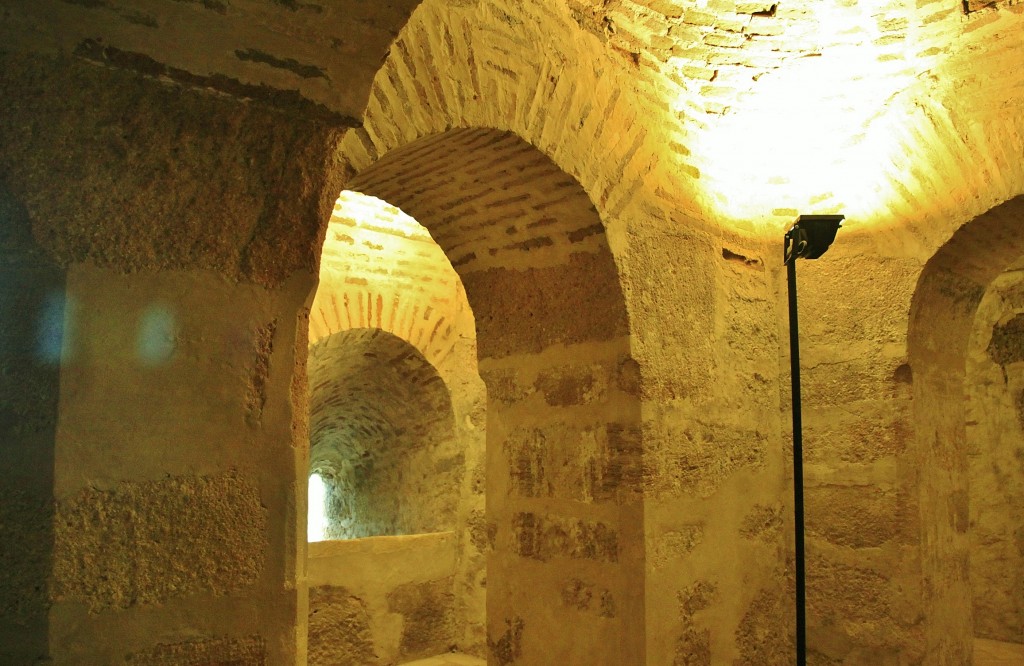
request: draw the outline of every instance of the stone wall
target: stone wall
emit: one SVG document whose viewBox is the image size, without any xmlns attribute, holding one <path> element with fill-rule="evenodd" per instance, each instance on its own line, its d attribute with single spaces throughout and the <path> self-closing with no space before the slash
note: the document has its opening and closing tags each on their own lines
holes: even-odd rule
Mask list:
<svg viewBox="0 0 1024 666">
<path fill-rule="evenodd" d="M 448 652 L 460 641 L 454 586 L 456 572 L 456 539 L 452 531 L 426 535 L 369 538 L 352 541 L 325 541 L 309 545 L 308 576 L 310 591 L 309 620 L 309 665 L 314 666 L 333 666 L 337 664 L 359 664 L 389 666 Z"/>
<path fill-rule="evenodd" d="M 852 659 L 856 663 L 890 663 L 902 654 L 912 663 L 921 659 L 920 618 L 905 604 L 918 588 L 918 564 L 909 548 L 919 527 L 914 481 L 903 468 L 915 454 L 912 442 L 912 374 L 904 345 L 907 318 L 920 267 L 915 256 L 877 252 L 859 236 L 842 229 L 833 247 L 819 260 L 798 262 L 805 462 L 809 647 L 826 664 L 828 659 Z M 783 407 L 788 426 L 790 400 L 785 390 Z M 785 291 L 780 287 L 780 312 Z M 788 353 L 781 360 L 788 366 Z"/>
<path fill-rule="evenodd" d="M 978 307 L 968 360 L 967 430 L 968 482 L 970 509 L 970 573 L 974 604 L 974 630 L 977 637 L 1017 643 L 1024 641 L 1024 516 L 1011 508 L 1021 506 L 1024 499 L 1024 372 L 1024 285 L 1020 268 L 999 275 L 992 283 Z"/>
</svg>

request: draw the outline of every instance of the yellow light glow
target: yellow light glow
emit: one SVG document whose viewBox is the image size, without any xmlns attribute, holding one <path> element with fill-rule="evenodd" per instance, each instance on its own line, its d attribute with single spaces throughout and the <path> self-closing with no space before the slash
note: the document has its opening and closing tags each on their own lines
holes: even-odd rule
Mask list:
<svg viewBox="0 0 1024 666">
<path fill-rule="evenodd" d="M 818 57 L 805 58 L 766 76 L 737 108 L 696 136 L 692 150 L 717 215 L 741 226 L 776 216 L 789 217 L 793 213 L 845 213 L 850 220 L 866 220 L 884 211 L 893 192 L 888 180 L 892 165 L 905 151 L 904 129 L 913 113 L 912 97 L 902 92 L 911 85 L 913 72 L 891 62 L 880 62 L 870 48 L 856 47 L 837 49 Z"/>
<path fill-rule="evenodd" d="M 676 90 L 663 107 L 673 117 L 666 127 L 665 145 L 679 181 L 666 184 L 694 202 L 695 213 L 739 230 L 754 232 L 776 231 L 800 214 L 844 213 L 850 226 L 871 225 L 909 214 L 906 201 L 929 196 L 914 178 L 930 168 L 922 163 L 930 151 L 915 128 L 930 122 L 932 99 L 947 92 L 941 70 L 949 55 L 938 46 L 942 31 L 916 22 L 914 10 L 873 3 L 813 3 L 801 10 L 801 31 L 785 46 L 766 44 L 755 34 L 742 48 L 751 66 L 701 64 L 689 54 L 669 59 L 663 72 L 670 83 L 662 90 Z"/>
<path fill-rule="evenodd" d="M 426 228 L 402 210 L 380 199 L 345 190 L 339 197 L 326 233 L 321 260 L 319 286 L 311 308 L 309 327 L 309 344 L 340 331 L 355 328 L 379 328 L 410 341 L 431 361 L 451 348 L 454 324 L 468 308 L 460 281 L 443 250 L 434 242 Z"/>
<path fill-rule="evenodd" d="M 324 263 L 329 265 L 335 258 L 351 256 L 353 249 L 361 252 L 371 250 L 380 256 L 396 257 L 406 253 L 420 241 L 430 241 L 430 234 L 415 219 L 383 200 L 351 191 L 343 191 L 336 202 L 334 215 L 328 228 L 323 250 Z"/>
</svg>

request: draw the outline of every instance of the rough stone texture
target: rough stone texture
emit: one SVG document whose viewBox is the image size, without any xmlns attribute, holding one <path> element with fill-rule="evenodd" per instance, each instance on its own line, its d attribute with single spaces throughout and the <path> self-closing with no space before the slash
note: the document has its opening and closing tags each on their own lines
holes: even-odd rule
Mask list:
<svg viewBox="0 0 1024 666">
<path fill-rule="evenodd" d="M 544 561 L 554 558 L 587 559 L 608 562 L 616 562 L 619 558 L 618 534 L 606 524 L 581 521 L 559 517 L 539 516 L 527 513 L 520 513 L 515 516 L 513 526 L 517 554 L 523 557 Z"/>
<path fill-rule="evenodd" d="M 788 594 L 781 594 L 775 589 L 758 591 L 736 631 L 736 640 L 742 658 L 735 662 L 738 666 L 780 666 L 790 663 L 795 648 L 794 623 L 788 619 L 792 610 L 792 597 Z"/>
<path fill-rule="evenodd" d="M 203 640 L 195 640 L 171 644 L 160 644 L 150 650 L 129 655 L 125 662 L 135 666 L 266 666 L 267 661 L 265 640 L 257 635 L 243 638 L 214 638 Z"/>
<path fill-rule="evenodd" d="M 591 584 L 579 579 L 570 579 L 562 589 L 562 601 L 565 606 L 579 611 L 595 613 L 601 617 L 614 618 L 616 614 L 614 598 L 609 590 L 599 585 Z"/>
<path fill-rule="evenodd" d="M 451 651 L 455 640 L 454 596 L 452 591 L 453 577 L 424 583 L 408 584 L 398 587 L 388 595 L 388 609 L 401 615 L 403 623 L 400 647 L 402 659 L 413 660 Z"/>
<path fill-rule="evenodd" d="M 106 608 L 156 604 L 198 591 L 227 594 L 253 585 L 263 570 L 267 554 L 267 513 L 253 484 L 234 473 L 210 477 L 181 477 L 159 482 L 125 483 L 113 491 L 86 490 L 57 504 L 55 525 L 56 557 L 54 564 L 55 600 L 81 600 L 94 613 Z"/>
<path fill-rule="evenodd" d="M 451 395 L 435 369 L 408 343 L 383 331 L 362 329 L 336 333 L 310 348 L 308 366 L 310 405 L 310 472 L 320 475 L 326 487 L 327 538 L 345 538 L 444 531 L 454 529 L 466 455 L 455 434 Z"/>
<path fill-rule="evenodd" d="M 209 268 L 230 277 L 275 287 L 294 271 L 315 266 L 315 242 L 337 190 L 326 196 L 328 159 L 339 130 L 330 124 L 227 97 L 187 89 L 65 57 L 52 59 L 4 53 L 0 55 L 5 76 L 0 84 L 0 133 L 5 147 L 0 163 L 12 192 L 22 201 L 32 217 L 34 238 L 62 265 L 85 261 L 127 273 L 148 269 Z M 69 184 L 55 193 L 54 183 Z"/>
<path fill-rule="evenodd" d="M 708 581 L 701 581 L 678 593 L 679 615 L 683 629 L 677 640 L 673 666 L 709 666 L 713 663 L 710 643 L 710 630 L 696 628 L 694 621 L 695 614 L 707 610 L 713 602 L 717 592 L 716 586 Z"/>
<path fill-rule="evenodd" d="M 709 388 L 713 357 L 714 275 L 704 267 L 712 259 L 713 251 L 705 238 L 694 238 L 691 234 L 670 232 L 662 234 L 632 233 L 629 238 L 630 271 L 639 274 L 639 278 L 631 281 L 635 290 L 630 299 L 633 309 L 643 313 L 641 320 L 650 323 L 639 327 L 635 344 L 641 368 L 643 398 L 668 400 L 693 397 L 695 392 Z M 667 327 L 657 322 L 675 321 L 675 325 Z M 670 266 L 669 270 L 659 270 L 663 266 Z"/>
<path fill-rule="evenodd" d="M 744 518 L 740 534 L 746 539 L 756 539 L 771 543 L 776 540 L 783 525 L 782 514 L 782 507 L 778 505 L 772 506 L 758 506 Z"/>
<path fill-rule="evenodd" d="M 364 602 L 342 587 L 312 587 L 310 591 L 309 612 L 309 664 L 379 664 L 378 657 L 375 653 L 370 628 L 369 619 Z"/>
<path fill-rule="evenodd" d="M 617 424 L 583 427 L 563 422 L 555 422 L 542 427 L 515 429 L 509 433 L 504 445 L 511 466 L 509 479 L 512 493 L 520 497 L 545 497 L 587 502 L 606 501 L 631 495 L 641 480 L 640 457 L 642 447 L 639 433 Z"/>
<path fill-rule="evenodd" d="M 493 641 L 489 638 L 488 643 L 489 652 L 500 666 L 507 666 L 516 662 L 521 656 L 522 635 L 524 624 L 523 620 L 518 617 L 505 622 L 505 631 Z"/>
<path fill-rule="evenodd" d="M 524 271 L 495 269 L 465 274 L 463 278 L 474 311 L 478 332 L 478 347 L 481 358 L 499 358 L 518 353 L 537 353 L 554 344 L 570 344 L 591 340 L 605 340 L 617 338 L 627 331 L 621 293 L 615 278 L 616 271 L 611 255 L 606 253 L 592 254 L 574 253 L 563 267 L 533 268 Z"/>
<path fill-rule="evenodd" d="M 655 453 L 648 456 L 644 461 L 650 478 L 655 479 L 652 484 L 659 493 L 693 493 L 703 497 L 711 497 L 737 470 L 762 467 L 767 463 L 768 433 L 756 430 L 729 432 L 712 424 L 692 423 L 678 431 L 664 432 L 645 432 L 645 441 L 652 442 L 657 448 Z"/>
<path fill-rule="evenodd" d="M 1021 270 L 1010 270 L 1000 275 L 993 281 L 979 305 L 973 328 L 967 366 L 967 446 L 970 534 L 970 568 L 975 637 L 1017 643 L 1024 642 L 1024 521 L 1019 511 L 1007 511 L 1007 507 L 1019 507 L 1024 500 L 1024 421 L 1021 417 L 1021 397 L 1024 386 L 1024 314 L 1024 285 Z"/>
<path fill-rule="evenodd" d="M 237 95 L 242 90 L 257 99 L 284 98 L 290 104 L 351 117 L 358 116 L 366 102 L 372 79 L 395 34 L 408 17 L 418 0 L 404 0 L 370 8 L 354 2 L 332 5 L 280 0 L 257 2 L 230 0 L 187 0 L 172 3 L 150 0 L 122 3 L 115 0 L 48 0 L 30 3 L 10 3 L 7 19 L 18 34 L 8 42 L 13 47 L 71 51 L 84 40 L 94 40 L 124 54 L 129 63 L 143 73 L 164 72 L 192 85 Z M 161 34 L 183 25 L 193 34 L 215 35 L 217 48 L 205 47 L 202 59 L 161 39 Z"/>
<path fill-rule="evenodd" d="M 355 540 L 318 542 L 309 544 L 308 577 L 311 588 L 309 663 L 322 666 L 341 664 L 388 664 L 405 663 L 421 656 L 447 652 L 471 635 L 464 625 L 470 620 L 456 598 L 456 591 L 473 596 L 460 588 L 462 554 L 456 547 L 458 540 L 453 532 L 424 535 L 368 538 Z"/>
<path fill-rule="evenodd" d="M 806 512 L 815 518 L 808 528 L 808 533 L 826 539 L 829 543 L 852 548 L 869 548 L 881 546 L 900 537 L 900 516 L 897 496 L 895 492 L 876 489 L 869 490 L 839 486 L 809 488 L 806 493 Z"/>
<path fill-rule="evenodd" d="M 1016 314 L 1007 321 L 997 323 L 992 329 L 990 342 L 986 350 L 987 355 L 996 364 L 1004 367 L 1014 363 L 1024 361 L 1024 315 Z"/>
<path fill-rule="evenodd" d="M 703 525 L 688 525 L 678 530 L 661 532 L 657 537 L 656 543 L 649 550 L 649 562 L 652 568 L 656 569 L 678 561 L 694 550 L 703 541 L 705 529 Z"/>
</svg>

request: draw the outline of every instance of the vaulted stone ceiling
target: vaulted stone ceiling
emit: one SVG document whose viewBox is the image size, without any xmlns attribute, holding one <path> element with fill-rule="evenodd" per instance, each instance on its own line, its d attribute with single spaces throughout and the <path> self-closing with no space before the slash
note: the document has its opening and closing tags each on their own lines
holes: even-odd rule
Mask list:
<svg viewBox="0 0 1024 666">
<path fill-rule="evenodd" d="M 238 96 L 282 100 L 273 90 L 297 91 L 313 110 L 334 116 L 341 122 L 356 123 L 365 105 L 370 83 L 389 47 L 419 0 L 301 2 L 294 0 L 5 0 L 1 8 L 5 48 L 70 52 L 97 63 L 132 69 L 194 86 L 207 87 Z"/>
<path fill-rule="evenodd" d="M 66 52 L 102 64 L 277 104 L 302 105 L 345 126 L 366 128 L 361 141 L 370 160 L 429 131 L 472 124 L 512 130 L 555 157 L 555 162 L 580 181 L 606 218 L 633 204 L 630 191 L 647 190 L 646 208 L 669 207 L 695 220 L 748 232 L 777 227 L 800 213 L 844 211 L 854 222 L 906 225 L 918 236 L 967 207 L 973 216 L 1017 193 L 1024 176 L 1019 159 L 1023 121 L 1012 110 L 1024 103 L 1021 3 L 1011 0 L 870 0 L 862 2 L 823 2 L 819 0 L 523 0 L 403 0 L 380 3 L 277 0 L 6 0 L 1 8 L 6 48 Z M 349 156 L 349 169 L 359 172 L 368 160 Z M 513 116 L 532 117 L 527 128 Z"/>
</svg>

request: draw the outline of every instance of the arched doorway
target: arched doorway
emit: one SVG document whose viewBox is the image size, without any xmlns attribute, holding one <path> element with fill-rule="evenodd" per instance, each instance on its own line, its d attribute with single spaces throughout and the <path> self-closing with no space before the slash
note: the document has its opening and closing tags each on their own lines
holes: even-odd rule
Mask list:
<svg viewBox="0 0 1024 666">
<path fill-rule="evenodd" d="M 969 380 L 979 379 L 977 360 L 971 361 L 971 335 L 988 313 L 982 307 L 987 290 L 1024 256 L 1024 238 L 1019 234 L 1024 216 L 1024 199 L 1017 197 L 993 209 L 962 227 L 927 263 L 915 292 L 910 321 L 909 350 L 913 379 L 914 413 L 916 437 L 915 475 L 917 479 L 924 611 L 926 618 L 926 660 L 942 655 L 956 663 L 970 663 L 975 630 L 972 583 L 972 555 L 981 554 L 972 548 L 972 515 L 982 508 L 984 513 L 1020 512 L 1012 506 L 974 505 L 971 467 L 978 467 L 977 455 L 972 466 L 969 432 L 979 433 L 970 413 L 978 408 L 977 400 L 968 410 L 970 396 L 980 397 L 980 388 Z M 993 328 L 989 329 L 987 350 L 992 348 Z"/>
<path fill-rule="evenodd" d="M 475 318 L 480 373 L 487 387 L 486 521 L 473 527 L 472 543 L 487 556 L 487 648 L 492 662 L 622 664 L 643 663 L 643 532 L 640 413 L 634 362 L 630 358 L 627 314 L 617 269 L 599 216 L 584 189 L 541 152 L 512 133 L 489 129 L 457 129 L 419 139 L 387 154 L 350 181 L 347 187 L 395 204 L 426 227 L 458 271 Z"/>
<path fill-rule="evenodd" d="M 452 531 L 455 527 L 460 487 L 464 473 L 465 455 L 456 436 L 451 396 L 437 372 L 412 345 L 391 334 L 372 329 L 355 329 L 332 334 L 311 347 L 307 368 L 310 388 L 310 524 L 322 523 L 323 531 L 309 538 L 314 541 Z M 321 505 L 314 504 L 312 492 L 317 486 L 322 493 Z"/>
<path fill-rule="evenodd" d="M 974 636 L 980 647 L 991 651 L 1000 647 L 989 642 L 1018 645 L 1024 659 L 1024 510 L 1024 406 L 1024 261 L 1018 261 L 992 281 L 981 300 L 975 317 L 967 361 L 966 428 L 970 566 Z"/>
<path fill-rule="evenodd" d="M 320 518 L 327 534 L 310 534 L 307 563 L 310 604 L 308 629 L 309 663 L 401 663 L 451 650 L 473 651 L 465 636 L 483 633 L 483 562 L 468 542 L 469 526 L 483 518 L 483 483 L 478 481 L 483 455 L 483 390 L 476 368 L 472 315 L 456 272 L 426 231 L 412 218 L 383 201 L 348 191 L 341 193 L 326 232 L 318 289 L 311 305 L 307 366 L 310 455 L 308 467 L 311 491 L 320 486 L 322 497 L 310 496 L 310 527 Z"/>
</svg>

